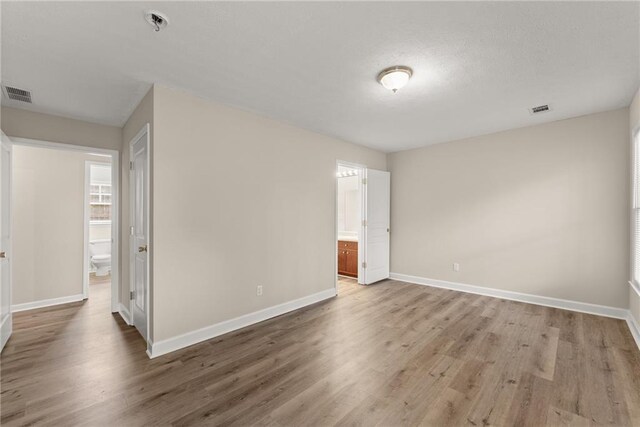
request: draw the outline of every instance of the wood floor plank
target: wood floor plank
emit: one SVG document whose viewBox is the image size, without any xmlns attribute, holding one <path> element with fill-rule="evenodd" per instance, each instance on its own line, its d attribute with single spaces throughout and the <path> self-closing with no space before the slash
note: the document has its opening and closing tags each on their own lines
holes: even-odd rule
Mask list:
<svg viewBox="0 0 640 427">
<path fill-rule="evenodd" d="M 532 374 L 551 381 L 554 379 L 554 375 L 557 356 L 557 351 L 559 336 L 559 328 L 545 326 L 540 328 L 531 345 L 531 353 L 529 371 Z"/>
<path fill-rule="evenodd" d="M 338 297 L 151 360 L 145 354 L 146 346 L 136 331 L 110 312 L 109 283 L 91 284 L 90 300 L 14 314 L 14 332 L 0 358 L 0 423 L 4 425 L 98 426 L 179 425 L 277 426 L 378 425 L 481 426 L 640 425 L 640 353 L 624 321 L 389 280 L 365 287 L 350 279 L 340 279 Z"/>
<path fill-rule="evenodd" d="M 554 407 L 550 405 L 546 417 L 546 426 L 551 427 L 566 427 L 588 427 L 594 425 L 589 419 L 580 416 Z"/>
</svg>

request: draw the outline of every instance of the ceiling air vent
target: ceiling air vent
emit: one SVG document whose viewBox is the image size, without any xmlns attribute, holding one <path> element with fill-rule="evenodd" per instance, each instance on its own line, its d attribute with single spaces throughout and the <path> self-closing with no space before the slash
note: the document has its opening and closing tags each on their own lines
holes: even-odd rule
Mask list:
<svg viewBox="0 0 640 427">
<path fill-rule="evenodd" d="M 32 103 L 31 94 L 29 91 L 9 86 L 3 86 L 4 91 L 7 97 L 10 99 L 23 102 Z"/>
<path fill-rule="evenodd" d="M 550 109 L 549 105 L 542 105 L 540 106 L 532 107 L 530 110 L 531 114 L 536 114 L 546 112 L 550 110 Z"/>
</svg>

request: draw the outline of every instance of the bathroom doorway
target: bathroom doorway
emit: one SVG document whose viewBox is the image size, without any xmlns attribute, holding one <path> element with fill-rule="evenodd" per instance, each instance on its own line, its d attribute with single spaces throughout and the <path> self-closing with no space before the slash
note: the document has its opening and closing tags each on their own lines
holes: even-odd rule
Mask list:
<svg viewBox="0 0 640 427">
<path fill-rule="evenodd" d="M 99 161 L 91 160 L 85 160 L 85 174 L 84 219 L 85 229 L 84 233 L 85 239 L 84 254 L 85 254 L 83 278 L 83 294 L 85 299 L 98 292 L 105 294 L 111 288 L 112 272 L 112 218 L 113 194 L 112 167 L 109 156 Z"/>
<path fill-rule="evenodd" d="M 338 161 L 336 171 L 336 292 L 354 288 L 355 284 L 369 285 L 388 278 L 390 274 L 390 172 L 372 169 L 360 165 Z"/>
<path fill-rule="evenodd" d="M 337 166 L 336 178 L 337 182 L 336 187 L 337 198 L 336 202 L 337 238 L 337 292 L 343 291 L 358 284 L 362 261 L 362 252 L 360 246 L 362 239 L 362 208 L 363 204 L 362 195 L 362 183 L 364 167 L 359 165 L 339 162 Z"/>
</svg>

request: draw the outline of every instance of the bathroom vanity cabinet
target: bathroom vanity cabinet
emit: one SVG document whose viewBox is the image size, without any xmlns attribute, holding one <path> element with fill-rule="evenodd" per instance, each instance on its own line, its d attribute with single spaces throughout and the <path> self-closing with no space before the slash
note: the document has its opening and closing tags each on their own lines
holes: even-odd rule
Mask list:
<svg viewBox="0 0 640 427">
<path fill-rule="evenodd" d="M 358 274 L 358 242 L 352 241 L 338 240 L 338 274 L 357 278 Z"/>
</svg>

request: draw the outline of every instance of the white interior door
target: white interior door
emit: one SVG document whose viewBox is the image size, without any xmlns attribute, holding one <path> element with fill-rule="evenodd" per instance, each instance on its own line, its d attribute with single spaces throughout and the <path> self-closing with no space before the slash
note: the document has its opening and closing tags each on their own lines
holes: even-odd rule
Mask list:
<svg viewBox="0 0 640 427">
<path fill-rule="evenodd" d="M 0 152 L 0 323 L 0 351 L 3 349 L 12 332 L 11 295 L 11 275 L 9 258 L 11 250 L 10 221 L 11 181 L 11 167 L 12 163 L 11 152 L 11 147 L 9 139 L 2 132 L 2 138 Z"/>
<path fill-rule="evenodd" d="M 149 168 L 149 144 L 148 125 L 131 141 L 130 150 L 130 180 L 131 234 L 130 238 L 131 276 L 132 291 L 131 296 L 131 312 L 134 326 L 147 341 L 147 316 L 149 308 L 148 287 L 149 274 L 148 255 L 149 217 L 148 212 Z"/>
<path fill-rule="evenodd" d="M 364 249 L 359 277 L 362 284 L 370 284 L 385 279 L 389 277 L 389 250 L 390 240 L 389 236 L 390 228 L 390 172 L 367 169 L 363 172 L 366 183 L 363 187 L 364 199 L 363 208 L 363 244 L 359 246 Z"/>
</svg>

